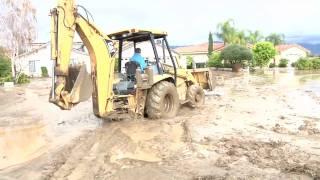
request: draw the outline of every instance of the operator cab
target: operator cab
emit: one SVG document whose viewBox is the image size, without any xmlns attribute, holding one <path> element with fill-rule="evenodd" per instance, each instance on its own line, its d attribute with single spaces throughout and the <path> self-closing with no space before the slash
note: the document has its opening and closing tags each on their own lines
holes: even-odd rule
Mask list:
<svg viewBox="0 0 320 180">
<path fill-rule="evenodd" d="M 120 77 L 120 81 L 114 85 L 114 92 L 121 95 L 126 94 L 133 94 L 136 86 L 139 82 L 144 80 L 143 77 L 153 76 L 162 75 L 170 68 L 173 69 L 174 75 L 174 82 L 176 79 L 176 65 L 177 63 L 172 54 L 166 37 L 167 33 L 163 31 L 156 31 L 136 29 L 129 29 L 127 30 L 119 31 L 108 35 L 112 40 L 117 41 L 118 47 L 118 61 L 116 66 L 118 78 Z M 135 52 L 136 48 L 140 48 L 142 52 L 141 54 L 144 58 L 144 60 L 147 65 L 146 69 L 141 69 L 139 64 L 134 61 L 129 60 Z M 137 73 L 142 74 L 142 78 L 136 77 Z M 128 49 L 133 49 L 133 51 L 129 53 Z"/>
</svg>

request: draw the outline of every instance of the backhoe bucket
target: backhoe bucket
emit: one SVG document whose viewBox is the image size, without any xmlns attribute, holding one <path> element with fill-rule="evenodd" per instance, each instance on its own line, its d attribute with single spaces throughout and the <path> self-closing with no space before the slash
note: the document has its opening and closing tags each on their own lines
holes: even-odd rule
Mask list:
<svg viewBox="0 0 320 180">
<path fill-rule="evenodd" d="M 213 76 L 212 73 L 209 68 L 199 68 L 197 69 L 189 69 L 189 70 L 193 76 L 202 88 L 208 90 L 213 90 L 213 86 L 212 84 L 213 80 Z"/>
<path fill-rule="evenodd" d="M 88 100 L 91 97 L 93 88 L 92 81 L 90 75 L 86 70 L 86 66 L 84 65 L 80 65 L 82 66 L 70 67 L 69 68 L 69 79 L 67 80 L 67 84 L 66 88 L 68 88 L 72 91 L 68 91 L 70 92 L 70 99 L 69 99 L 71 103 L 76 104 L 80 102 Z"/>
</svg>

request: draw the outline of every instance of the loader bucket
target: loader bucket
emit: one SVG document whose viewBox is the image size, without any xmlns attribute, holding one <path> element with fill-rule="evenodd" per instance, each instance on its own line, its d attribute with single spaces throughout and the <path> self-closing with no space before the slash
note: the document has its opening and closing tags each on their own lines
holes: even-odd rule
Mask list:
<svg viewBox="0 0 320 180">
<path fill-rule="evenodd" d="M 193 76 L 202 88 L 208 90 L 213 90 L 213 84 L 212 86 L 213 78 L 212 73 L 209 68 L 200 68 L 196 69 L 191 69 L 189 70 Z"/>
<path fill-rule="evenodd" d="M 66 89 L 69 89 L 70 95 L 70 102 L 74 104 L 84 101 L 88 100 L 92 94 L 93 87 L 91 78 L 89 74 L 86 70 L 86 65 L 82 65 L 80 66 L 69 67 L 69 77 L 67 80 Z"/>
</svg>

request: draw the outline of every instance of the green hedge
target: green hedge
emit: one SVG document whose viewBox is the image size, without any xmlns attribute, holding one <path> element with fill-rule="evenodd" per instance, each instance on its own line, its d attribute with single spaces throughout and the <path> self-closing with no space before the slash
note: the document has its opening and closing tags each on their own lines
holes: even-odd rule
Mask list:
<svg viewBox="0 0 320 180">
<path fill-rule="evenodd" d="M 0 84 L 3 84 L 4 82 L 13 81 L 13 79 L 11 73 L 11 63 L 9 58 L 2 54 L 0 54 Z"/>
<path fill-rule="evenodd" d="M 17 78 L 18 78 L 17 81 L 18 84 L 23 84 L 31 82 L 30 81 L 29 76 L 25 75 L 27 74 L 22 73 L 18 75 Z"/>
<path fill-rule="evenodd" d="M 320 59 L 313 59 L 311 60 L 312 66 L 312 68 L 315 69 L 320 69 Z"/>
<path fill-rule="evenodd" d="M 11 75 L 11 64 L 10 59 L 0 55 L 0 77 L 5 77 L 9 75 Z"/>
<path fill-rule="evenodd" d="M 295 64 L 295 67 L 299 70 L 305 70 L 320 69 L 320 58 L 315 59 L 307 58 L 303 58 L 299 59 Z"/>
<path fill-rule="evenodd" d="M 281 59 L 278 66 L 281 67 L 287 67 L 289 61 L 286 59 Z"/>
<path fill-rule="evenodd" d="M 41 67 L 41 76 L 44 77 L 49 77 L 47 68 L 45 67 Z"/>
<path fill-rule="evenodd" d="M 208 65 L 210 67 L 215 67 L 220 68 L 224 67 L 224 66 L 221 59 L 220 58 L 220 53 L 213 53 L 213 54 L 209 56 Z"/>
<path fill-rule="evenodd" d="M 275 63 L 270 63 L 269 66 L 269 68 L 273 68 L 276 67 Z"/>
</svg>

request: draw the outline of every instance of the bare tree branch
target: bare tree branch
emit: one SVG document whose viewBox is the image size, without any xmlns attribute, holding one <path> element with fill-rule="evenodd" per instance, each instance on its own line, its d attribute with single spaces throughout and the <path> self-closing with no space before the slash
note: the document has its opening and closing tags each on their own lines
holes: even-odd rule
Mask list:
<svg viewBox="0 0 320 180">
<path fill-rule="evenodd" d="M 1 45 L 9 51 L 11 57 L 12 65 L 14 65 L 14 60 L 21 50 L 26 48 L 27 45 L 33 41 L 36 37 L 36 10 L 32 4 L 30 0 L 0 0 L 0 33 Z M 13 76 L 15 76 L 14 67 L 13 69 Z"/>
</svg>

